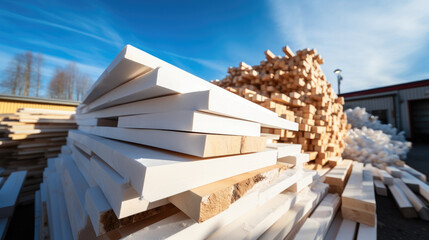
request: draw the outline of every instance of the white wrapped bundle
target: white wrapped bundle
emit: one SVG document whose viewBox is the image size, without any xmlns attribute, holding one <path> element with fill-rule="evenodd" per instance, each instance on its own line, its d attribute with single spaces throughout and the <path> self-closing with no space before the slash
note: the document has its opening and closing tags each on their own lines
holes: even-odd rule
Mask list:
<svg viewBox="0 0 429 240">
<path fill-rule="evenodd" d="M 349 130 L 345 140 L 346 144 L 346 147 L 343 153 L 343 158 L 347 158 L 362 162 L 375 163 L 384 163 L 388 165 L 393 164 L 401 165 L 401 160 L 405 159 L 410 147 L 408 142 L 392 140 L 390 135 L 386 134 L 380 130 L 374 130 L 363 126 L 362 129 L 355 128 Z"/>
<path fill-rule="evenodd" d="M 348 109 L 344 112 L 347 114 L 347 120 L 352 126 L 352 128 L 360 128 L 365 127 L 370 128 L 376 130 L 380 130 L 386 134 L 391 135 L 391 139 L 404 142 L 406 140 L 404 134 L 406 134 L 402 131 L 398 133 L 396 128 L 395 128 L 390 124 L 383 124 L 379 121 L 377 116 L 374 116 L 366 112 L 365 108 L 357 107 L 353 109 Z"/>
</svg>

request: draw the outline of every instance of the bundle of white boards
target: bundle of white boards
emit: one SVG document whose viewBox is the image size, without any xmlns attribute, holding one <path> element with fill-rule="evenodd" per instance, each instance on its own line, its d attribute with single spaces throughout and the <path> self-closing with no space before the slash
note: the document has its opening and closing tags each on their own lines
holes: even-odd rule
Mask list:
<svg viewBox="0 0 429 240">
<path fill-rule="evenodd" d="M 37 216 L 36 239 L 48 235 L 54 239 L 89 239 L 93 238 L 112 239 L 122 238 L 137 239 L 202 239 L 281 238 L 287 236 L 297 221 L 311 210 L 326 195 L 328 185 L 314 180 L 318 177 L 316 172 L 302 169 L 303 162 L 308 161 L 308 155 L 301 153 L 301 146 L 294 144 L 275 144 L 260 133 L 261 126 L 281 129 L 298 130 L 298 124 L 278 117 L 275 113 L 216 86 L 133 47 L 128 45 L 117 56 L 92 87 L 78 108 L 76 119 L 80 129 L 69 131 L 67 142 L 58 158 L 49 159 L 36 206 Z M 337 202 L 338 196 L 333 194 L 329 201 Z M 296 213 L 292 219 L 288 211 L 293 209 Z"/>
</svg>

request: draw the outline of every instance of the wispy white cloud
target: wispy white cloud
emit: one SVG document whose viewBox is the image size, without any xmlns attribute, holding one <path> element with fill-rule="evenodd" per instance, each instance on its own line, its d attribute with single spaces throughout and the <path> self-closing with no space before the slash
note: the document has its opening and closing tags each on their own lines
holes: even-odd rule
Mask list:
<svg viewBox="0 0 429 240">
<path fill-rule="evenodd" d="M 335 68 L 343 69 L 344 82 L 342 86 L 342 92 L 352 91 L 415 80 L 426 74 L 421 72 L 415 73 L 414 65 L 422 56 L 421 52 L 427 49 L 429 41 L 429 2 L 422 0 L 399 1 L 401 0 L 365 1 L 292 1 L 272 0 L 269 2 L 273 18 L 284 39 L 292 42 L 286 42 L 296 49 L 303 48 L 315 48 L 321 53 L 325 60 L 323 68 L 329 79 L 335 78 L 332 72 Z M 425 73 L 429 76 L 429 68 Z M 407 75 L 406 79 L 400 78 Z"/>
<path fill-rule="evenodd" d="M 123 43 L 122 42 L 118 42 L 118 38 L 114 39 L 110 39 L 106 37 L 97 35 L 80 29 L 63 24 L 53 22 L 44 20 L 42 19 L 25 16 L 20 14 L 0 9 L 0 16 L 2 16 L 16 19 L 33 23 L 40 24 L 48 26 L 67 31 L 79 34 L 97 40 L 117 46 L 118 45 L 123 45 Z M 110 37 L 111 35 L 112 37 L 112 31 L 108 32 Z M 75 18 L 71 18 L 70 21 L 72 20 L 77 22 Z M 108 28 L 104 27 L 101 29 L 108 30 L 106 29 Z"/>
</svg>

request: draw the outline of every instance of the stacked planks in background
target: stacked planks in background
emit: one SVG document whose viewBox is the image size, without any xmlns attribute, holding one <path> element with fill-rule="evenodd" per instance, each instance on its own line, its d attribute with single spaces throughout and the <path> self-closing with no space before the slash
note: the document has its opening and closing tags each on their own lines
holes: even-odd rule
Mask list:
<svg viewBox="0 0 429 240">
<path fill-rule="evenodd" d="M 307 167 L 315 169 L 319 169 L 328 162 L 335 167 L 344 149 L 344 136 L 350 127 L 347 123 L 346 116 L 343 111 L 344 98 L 337 96 L 323 73 L 320 66 L 323 62 L 321 56 L 317 54 L 315 50 L 304 49 L 293 53 L 287 45 L 283 50 L 285 57 L 276 56 L 269 50 L 265 51 L 266 60 L 261 61 L 260 65 L 250 66 L 243 62 L 236 68 L 229 68 L 228 75 L 223 80 L 211 82 L 275 112 L 281 117 L 299 123 L 299 132 L 294 132 L 281 129 L 263 128 L 264 133 L 280 135 L 279 142 L 301 144 L 303 152 L 308 152 L 311 160 L 316 160 Z"/>
<path fill-rule="evenodd" d="M 34 192 L 39 189 L 39 185 L 42 181 L 42 177 L 43 169 L 47 166 L 46 162 L 48 158 L 55 157 L 60 153 L 61 146 L 65 144 L 68 130 L 76 128 L 74 117 L 74 112 L 68 111 L 40 109 L 25 108 L 19 109 L 17 113 L 0 115 L 0 151 L 1 155 L 0 164 L 1 171 L 0 176 L 7 177 L 11 172 L 24 170 L 28 171 L 27 178 L 24 183 L 22 193 L 20 196 L 20 201 L 30 200 L 34 199 Z"/>
</svg>

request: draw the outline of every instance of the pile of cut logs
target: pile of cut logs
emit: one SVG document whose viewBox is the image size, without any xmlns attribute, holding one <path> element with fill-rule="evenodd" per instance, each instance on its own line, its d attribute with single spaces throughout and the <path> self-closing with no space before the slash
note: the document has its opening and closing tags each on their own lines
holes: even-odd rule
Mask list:
<svg viewBox="0 0 429 240">
<path fill-rule="evenodd" d="M 77 128 L 74 118 L 74 112 L 68 111 L 41 109 L 24 108 L 12 114 L 0 114 L 0 177 L 8 177 L 12 172 L 25 170 L 28 172 L 19 201 L 27 201 L 31 202 L 34 198 L 34 192 L 39 189 L 39 185 L 42 181 L 42 174 L 45 167 L 47 166 L 46 162 L 48 158 L 55 157 L 61 152 L 61 146 L 65 144 L 68 130 Z"/>
<path fill-rule="evenodd" d="M 313 169 L 319 169 L 328 162 L 334 167 L 341 156 L 345 146 L 344 137 L 350 127 L 347 123 L 346 116 L 343 111 L 344 98 L 337 96 L 321 70 L 322 58 L 314 49 L 308 49 L 300 50 L 295 53 L 287 46 L 283 48 L 284 57 L 274 55 L 270 50 L 265 51 L 266 60 L 261 61 L 260 65 L 250 66 L 242 61 L 237 68 L 230 67 L 228 71 L 229 75 L 222 79 L 211 82 L 275 112 L 282 118 L 297 122 L 299 126 L 299 132 L 294 132 L 282 129 L 262 128 L 263 133 L 280 135 L 278 142 L 302 144 L 302 151 L 310 154 L 310 160 L 315 160 L 306 167 Z"/>
</svg>

